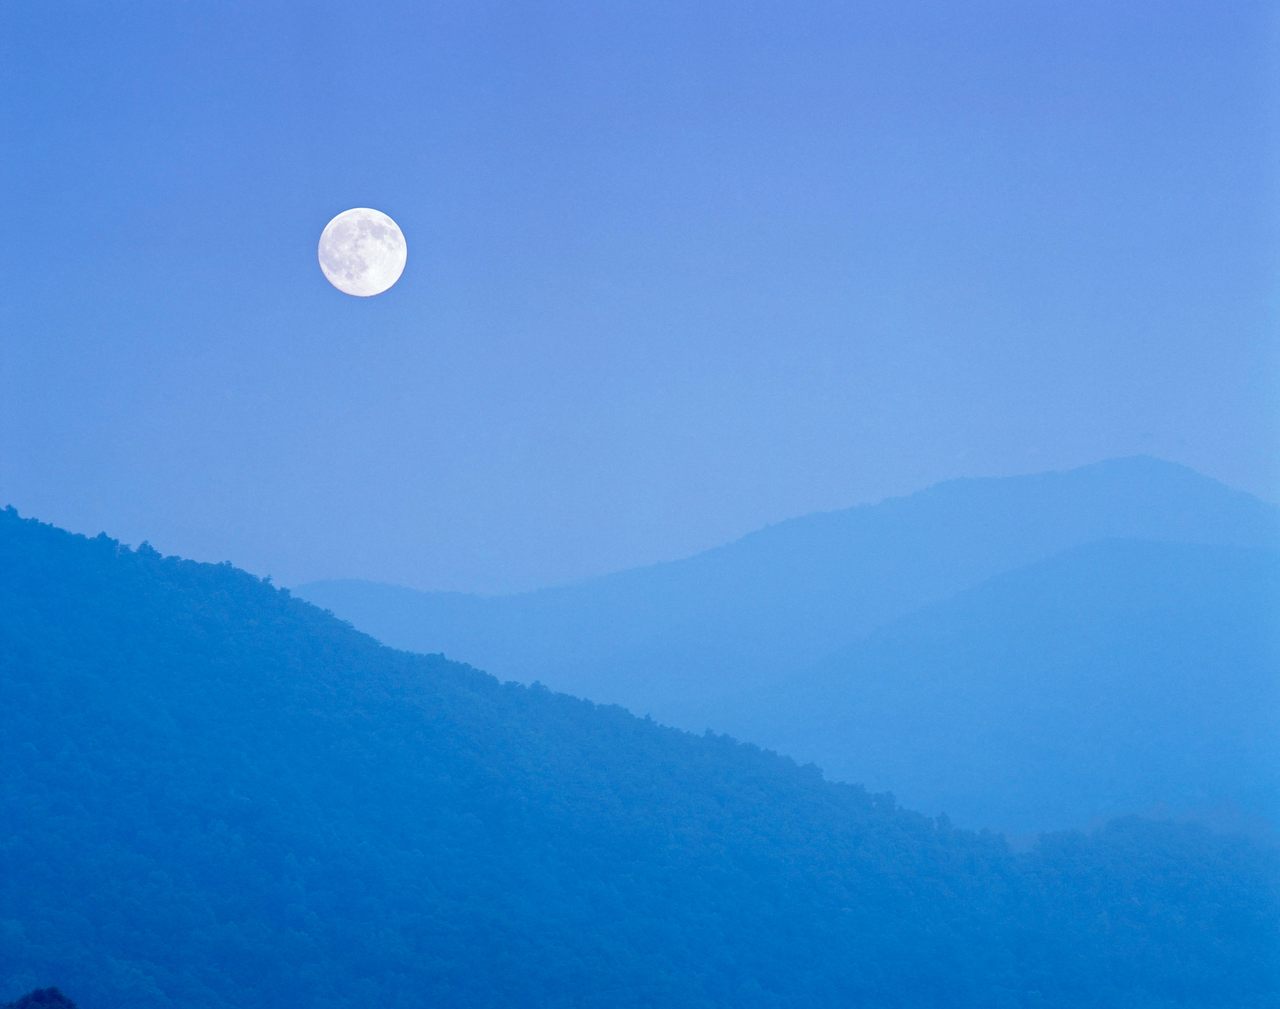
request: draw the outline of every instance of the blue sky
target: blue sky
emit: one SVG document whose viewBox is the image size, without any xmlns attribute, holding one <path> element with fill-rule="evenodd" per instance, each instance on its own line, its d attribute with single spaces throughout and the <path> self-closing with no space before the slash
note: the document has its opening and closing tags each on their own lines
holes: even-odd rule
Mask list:
<svg viewBox="0 0 1280 1009">
<path fill-rule="evenodd" d="M 1254 3 L 301 4 L 17 3 L 0 8 L 0 179 L 8 202 L 0 261 L 0 499 L 46 520 L 208 560 L 228 559 L 283 582 L 354 575 L 430 588 L 497 590 L 544 583 L 685 554 L 781 518 L 909 491 L 947 477 L 1047 470 L 1140 451 L 1167 457 L 1273 499 L 1279 477 L 1276 14 Z M 376 299 L 348 299 L 328 287 L 315 264 L 315 241 L 332 214 L 362 204 L 390 212 L 409 239 L 409 267 L 394 290 Z"/>
</svg>

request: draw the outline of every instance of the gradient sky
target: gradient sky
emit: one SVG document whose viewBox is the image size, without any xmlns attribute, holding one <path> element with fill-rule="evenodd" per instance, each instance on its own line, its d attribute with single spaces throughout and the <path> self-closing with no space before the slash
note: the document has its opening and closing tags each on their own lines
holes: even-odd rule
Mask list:
<svg viewBox="0 0 1280 1009">
<path fill-rule="evenodd" d="M 18 0 L 0 6 L 0 182 L 7 200 L 0 268 L 0 499 L 49 522 L 207 560 L 228 560 L 285 583 L 352 575 L 428 588 L 508 590 L 679 556 L 785 517 L 905 492 L 954 475 L 1015 474 L 1142 452 L 1170 458 L 1272 499 L 1279 481 L 1277 16 L 1267 3 L 624 3 L 101 4 Z M 350 206 L 374 206 L 395 216 L 409 239 L 409 265 L 398 287 L 377 299 L 349 299 L 327 286 L 315 262 L 315 242 L 329 217 Z"/>
</svg>

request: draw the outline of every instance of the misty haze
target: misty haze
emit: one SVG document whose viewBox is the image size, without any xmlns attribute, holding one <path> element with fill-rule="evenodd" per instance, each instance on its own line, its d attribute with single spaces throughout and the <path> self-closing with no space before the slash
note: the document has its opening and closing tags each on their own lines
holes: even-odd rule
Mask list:
<svg viewBox="0 0 1280 1009">
<path fill-rule="evenodd" d="M 1276 319 L 1278 17 L 1273 4 L 780 3 L 282 3 L 242 5 L 8 1 L 0 14 L 0 181 L 7 195 L 0 323 L 0 1009 L 1275 1009 L 1280 1000 L 1280 334 Z"/>
</svg>

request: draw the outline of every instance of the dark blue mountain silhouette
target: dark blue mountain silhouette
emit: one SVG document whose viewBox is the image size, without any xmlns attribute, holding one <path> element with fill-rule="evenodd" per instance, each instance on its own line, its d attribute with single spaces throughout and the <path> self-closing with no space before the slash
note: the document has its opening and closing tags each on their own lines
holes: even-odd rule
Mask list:
<svg viewBox="0 0 1280 1009">
<path fill-rule="evenodd" d="M 1280 993 L 1280 869 L 1275 851 L 1192 827 L 1124 820 L 1093 835 L 1052 835 L 1028 854 L 1012 854 L 998 837 L 961 831 L 720 736 L 696 737 L 542 689 L 518 687 L 444 660 L 391 651 L 309 605 L 228 566 L 201 565 L 72 535 L 0 512 L 0 810 L 4 871 L 0 873 L 0 984 L 15 992 L 56 979 L 88 1006 L 232 1008 L 246 1005 L 548 1007 L 882 1007 L 1273 1006 Z"/>
</svg>

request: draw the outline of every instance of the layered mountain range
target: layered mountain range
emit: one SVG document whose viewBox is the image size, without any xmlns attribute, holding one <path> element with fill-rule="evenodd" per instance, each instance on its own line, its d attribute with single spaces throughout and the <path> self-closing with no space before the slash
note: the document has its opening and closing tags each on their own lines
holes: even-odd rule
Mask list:
<svg viewBox="0 0 1280 1009">
<path fill-rule="evenodd" d="M 610 707 L 496 679 L 465 665 L 390 649 L 301 600 L 227 565 L 202 565 L 67 532 L 0 512 L 0 821 L 0 985 L 12 993 L 57 984 L 86 1006 L 222 1009 L 260 1004 L 419 1006 L 800 1009 L 847 1006 L 1264 1008 L 1280 997 L 1280 863 L 1273 848 L 1194 826 L 1127 818 L 1090 833 L 1051 834 L 1021 853 L 992 833 L 973 833 L 725 736 L 687 734 Z"/>
<path fill-rule="evenodd" d="M 968 825 L 1022 832 L 1092 824 L 1117 813 L 1158 811 L 1253 829 L 1280 824 L 1275 733 L 1280 697 L 1280 509 L 1177 465 L 1139 456 L 1029 477 L 950 481 L 908 497 L 784 522 L 689 559 L 534 592 L 496 597 L 427 593 L 363 582 L 325 582 L 299 587 L 299 593 L 395 647 L 442 653 L 519 682 L 537 682 L 698 732 L 709 727 L 816 763 L 831 776 L 893 789 L 903 801 Z"/>
</svg>

